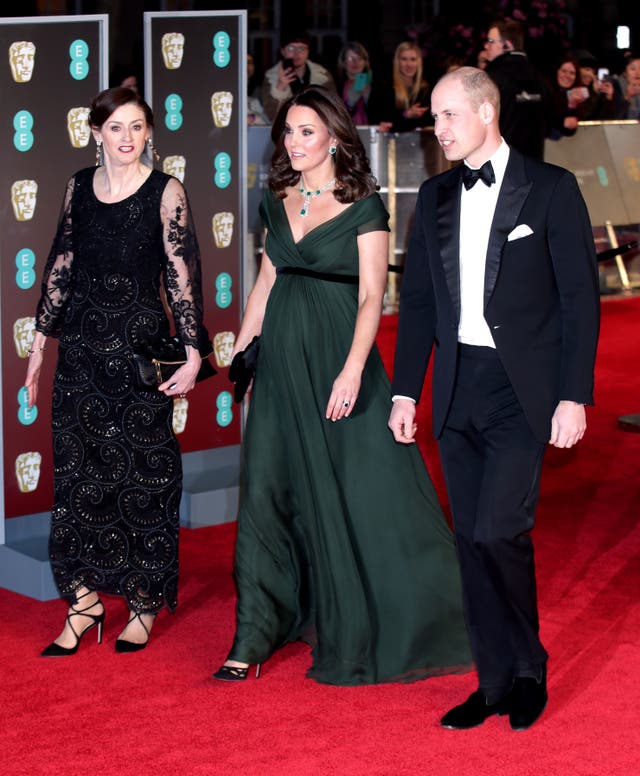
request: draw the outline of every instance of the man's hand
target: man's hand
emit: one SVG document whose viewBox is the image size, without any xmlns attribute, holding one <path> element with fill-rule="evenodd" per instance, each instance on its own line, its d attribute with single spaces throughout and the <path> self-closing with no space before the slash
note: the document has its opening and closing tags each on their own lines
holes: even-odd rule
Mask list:
<svg viewBox="0 0 640 776">
<path fill-rule="evenodd" d="M 571 401 L 564 400 L 560 401 L 553 415 L 551 423 L 551 435 L 549 443 L 559 448 L 569 448 L 575 445 L 584 435 L 586 428 L 586 415 L 584 405 Z"/>
<path fill-rule="evenodd" d="M 409 444 L 415 442 L 415 434 L 418 426 L 415 423 L 416 407 L 415 403 L 408 399 L 397 399 L 394 403 L 390 415 L 388 426 L 392 431 L 396 441 L 405 444 Z"/>
</svg>

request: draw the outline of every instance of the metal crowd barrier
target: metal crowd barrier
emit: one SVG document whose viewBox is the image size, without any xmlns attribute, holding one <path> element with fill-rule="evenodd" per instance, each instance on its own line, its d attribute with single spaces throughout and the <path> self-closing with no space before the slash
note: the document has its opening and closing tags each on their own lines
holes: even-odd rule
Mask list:
<svg viewBox="0 0 640 776">
<path fill-rule="evenodd" d="M 545 143 L 545 160 L 567 168 L 575 174 L 588 207 L 598 252 L 637 240 L 640 221 L 640 122 L 582 122 L 575 136 Z M 403 134 L 379 133 L 376 127 L 359 127 L 359 132 L 380 188 L 380 193 L 390 214 L 389 265 L 393 267 L 403 267 L 418 189 L 424 180 L 440 173 L 449 167 L 431 128 Z M 256 270 L 255 256 L 259 254 L 261 226 L 258 208 L 267 181 L 272 147 L 270 137 L 271 127 L 248 127 L 249 189 L 249 228 L 255 249 L 246 269 L 245 288 L 252 288 Z M 632 253 L 627 256 L 620 253 L 600 265 L 602 291 L 627 291 L 640 286 L 640 257 Z M 385 311 L 397 309 L 401 273 L 389 272 Z"/>
</svg>

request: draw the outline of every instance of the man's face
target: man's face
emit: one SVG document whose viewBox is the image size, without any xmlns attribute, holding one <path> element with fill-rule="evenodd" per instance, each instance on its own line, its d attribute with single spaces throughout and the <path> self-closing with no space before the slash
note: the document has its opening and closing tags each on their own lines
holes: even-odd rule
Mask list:
<svg viewBox="0 0 640 776">
<path fill-rule="evenodd" d="M 488 129 L 481 117 L 479 110 L 475 109 L 460 82 L 454 79 L 449 79 L 436 85 L 432 94 L 431 107 L 435 120 L 434 132 L 446 158 L 451 161 L 467 159 L 472 167 L 479 167 L 490 155 L 485 156 L 485 145 L 488 141 Z"/>
<path fill-rule="evenodd" d="M 308 58 L 309 48 L 306 44 L 299 41 L 295 41 L 287 44 L 281 50 L 281 54 L 284 59 L 289 58 L 293 60 L 294 68 L 299 69 L 305 66 Z"/>
<path fill-rule="evenodd" d="M 485 44 L 485 50 L 488 61 L 492 61 L 497 57 L 505 53 L 504 42 L 497 27 L 494 27 L 489 30 Z"/>
</svg>

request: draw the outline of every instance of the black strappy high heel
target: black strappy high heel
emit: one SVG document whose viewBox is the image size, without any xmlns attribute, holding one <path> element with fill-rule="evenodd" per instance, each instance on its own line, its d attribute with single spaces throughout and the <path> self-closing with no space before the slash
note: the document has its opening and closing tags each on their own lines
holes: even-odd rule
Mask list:
<svg viewBox="0 0 640 776">
<path fill-rule="evenodd" d="M 241 681 L 247 678 L 250 666 L 246 667 L 241 667 L 222 665 L 211 677 L 215 679 L 225 681 Z M 260 675 L 261 667 L 261 663 L 256 664 L 255 678 L 258 679 Z"/>
<path fill-rule="evenodd" d="M 142 620 L 141 613 L 136 613 L 131 617 L 129 618 L 127 626 L 137 618 L 147 635 L 146 641 L 139 643 L 132 642 L 121 638 L 117 639 L 115 643 L 115 651 L 119 653 L 130 653 L 139 651 L 145 648 L 149 641 L 150 635 L 150 631 Z M 147 613 L 155 619 L 156 615 Z"/>
<path fill-rule="evenodd" d="M 84 609 L 79 609 L 75 608 L 81 600 L 94 592 L 89 591 L 81 596 L 76 596 L 75 603 L 71 605 L 71 610 L 67 615 L 66 620 L 76 639 L 75 645 L 71 647 L 65 647 L 53 642 L 41 652 L 41 657 L 60 657 L 72 655 L 76 653 L 83 637 L 88 631 L 97 626 L 97 640 L 99 644 L 102 642 L 102 634 L 105 615 L 104 607 L 99 596 L 94 603 Z M 79 633 L 74 629 L 72 622 L 72 618 L 77 616 L 85 617 L 92 621 L 84 630 Z M 99 604 L 103 606 L 103 610 L 101 614 L 97 615 L 89 614 L 86 612 Z"/>
</svg>

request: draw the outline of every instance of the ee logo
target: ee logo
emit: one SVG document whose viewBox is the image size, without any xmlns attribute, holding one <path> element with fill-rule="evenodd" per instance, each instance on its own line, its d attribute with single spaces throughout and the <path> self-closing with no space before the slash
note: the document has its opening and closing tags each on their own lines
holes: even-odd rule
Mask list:
<svg viewBox="0 0 640 776">
<path fill-rule="evenodd" d="M 38 413 L 37 406 L 35 405 L 29 409 L 28 404 L 28 395 L 26 387 L 22 386 L 18 392 L 17 397 L 19 405 L 18 418 L 21 424 L 26 425 L 30 425 L 37 419 Z"/>
<path fill-rule="evenodd" d="M 34 120 L 32 114 L 27 110 L 20 110 L 14 115 L 13 124 L 15 131 L 13 142 L 16 149 L 21 152 L 26 152 L 33 146 L 34 138 L 32 131 Z"/>
<path fill-rule="evenodd" d="M 35 261 L 36 261 L 34 252 L 29 247 L 18 251 L 15 257 L 15 263 L 17 268 L 16 279 L 16 284 L 20 289 L 25 290 L 31 288 L 36 280 L 36 276 L 34 271 Z"/>
<path fill-rule="evenodd" d="M 168 129 L 172 131 L 177 131 L 182 126 L 183 120 L 181 112 L 183 106 L 183 102 L 181 98 L 178 94 L 169 94 L 164 103 L 166 112 L 165 117 L 165 124 Z"/>
<path fill-rule="evenodd" d="M 217 395 L 216 404 L 218 411 L 216 416 L 216 420 L 219 426 L 224 427 L 228 426 L 233 421 L 232 401 L 232 397 L 229 391 L 224 391 Z"/>
<path fill-rule="evenodd" d="M 230 171 L 231 163 L 231 157 L 225 152 L 220 152 L 215 156 L 214 163 L 215 170 L 216 170 L 214 178 L 215 183 L 218 188 L 225 188 L 231 183 L 231 175 Z"/>
<path fill-rule="evenodd" d="M 229 64 L 230 60 L 229 48 L 230 42 L 230 37 L 225 31 L 218 31 L 213 37 L 213 61 L 216 66 L 223 68 Z"/>
<path fill-rule="evenodd" d="M 596 171 L 599 181 L 602 186 L 609 186 L 609 181 L 606 168 L 602 166 L 597 166 Z"/>
<path fill-rule="evenodd" d="M 89 64 L 87 60 L 89 52 L 89 48 L 86 42 L 80 38 L 71 43 L 69 50 L 70 60 L 69 70 L 72 77 L 76 80 L 83 80 L 89 75 Z"/>
<path fill-rule="evenodd" d="M 232 298 L 231 285 L 232 287 L 232 278 L 228 273 L 222 272 L 217 277 L 215 282 L 216 292 L 216 302 L 217 306 L 223 309 L 227 308 L 231 304 Z"/>
</svg>

